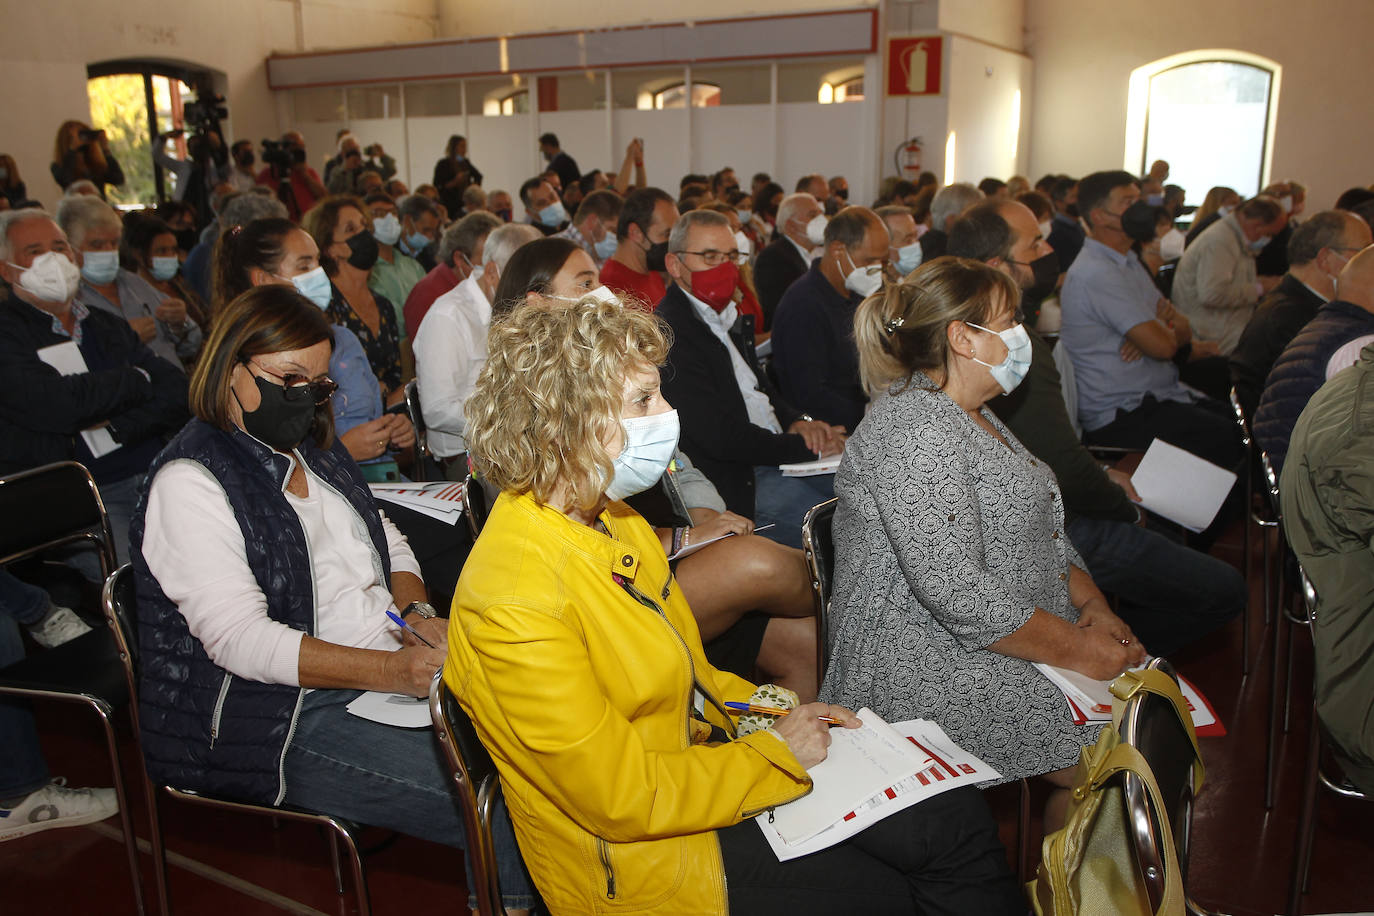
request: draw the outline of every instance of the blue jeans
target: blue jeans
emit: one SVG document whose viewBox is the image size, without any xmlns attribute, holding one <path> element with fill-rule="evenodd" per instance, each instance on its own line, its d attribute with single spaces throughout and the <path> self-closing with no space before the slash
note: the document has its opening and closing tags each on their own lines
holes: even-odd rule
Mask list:
<svg viewBox="0 0 1374 916">
<path fill-rule="evenodd" d="M 41 750 L 31 714 L 25 703 L 0 699 L 0 798 L 11 798 L 25 795 L 46 785 L 50 778 Z M 36 622 L 46 614 L 49 606 L 48 595 L 40 588 L 25 583 L 0 568 L 0 668 L 23 660 L 25 653 L 19 626 Z"/>
<path fill-rule="evenodd" d="M 754 523 L 759 527 L 774 523 L 775 527 L 759 535 L 794 548 L 801 548 L 801 526 L 807 510 L 834 497 L 834 474 L 806 477 L 784 477 L 778 468 L 760 466 L 754 468 L 756 489 Z"/>
<path fill-rule="evenodd" d="M 120 480 L 101 483 L 97 486 L 112 530 L 117 567 L 129 561 L 129 532 L 138 497 L 138 489 L 144 478 L 142 473 Z M 92 582 L 100 583 L 104 580 L 96 551 L 85 545 L 66 551 L 62 560 Z"/>
<path fill-rule="evenodd" d="M 351 715 L 344 709 L 360 691 L 321 689 L 306 695 L 285 763 L 286 801 L 290 804 L 464 849 L 465 832 L 458 804 L 451 791 L 450 771 L 432 729 L 408 729 L 380 724 Z M 493 818 L 493 835 L 502 899 L 507 909 L 530 909 L 539 901 L 519 852 L 505 805 L 501 802 Z M 470 862 L 465 862 L 469 888 L 473 886 Z"/>
<path fill-rule="evenodd" d="M 1084 560 L 1097 586 L 1120 597 L 1119 614 L 1148 650 L 1155 655 L 1168 656 L 1241 614 L 1249 597 L 1243 575 L 1228 564 L 1149 529 L 1123 522 L 1077 517 L 1066 526 L 1071 540 Z"/>
</svg>

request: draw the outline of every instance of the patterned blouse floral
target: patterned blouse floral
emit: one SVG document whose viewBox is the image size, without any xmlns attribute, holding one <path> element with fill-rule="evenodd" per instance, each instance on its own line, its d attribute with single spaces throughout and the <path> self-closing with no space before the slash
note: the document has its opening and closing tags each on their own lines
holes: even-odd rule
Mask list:
<svg viewBox="0 0 1374 916">
<path fill-rule="evenodd" d="M 333 322 L 349 329 L 355 334 L 362 345 L 374 374 L 389 393 L 402 385 L 401 337 L 392 304 L 383 296 L 373 293 L 380 321 L 376 334 L 353 309 L 336 286 L 332 286 L 332 297 L 327 312 Z"/>
<path fill-rule="evenodd" d="M 849 441 L 834 488 L 839 501 L 834 519 L 836 558 L 831 616 L 831 658 L 820 699 L 856 708 L 866 705 L 891 722 L 923 717 L 938 722 L 955 741 L 996 768 L 1004 781 L 1072 766 L 1082 745 L 1094 742 L 1097 728 L 1074 725 L 1064 696 L 1029 662 L 987 648 L 1023 626 L 1036 607 L 1072 622 L 1079 616 L 1068 597 L 1069 566 L 1085 567 L 1065 533 L 1062 498 L 1055 477 L 985 408 L 981 414 L 1005 437 L 1007 445 L 991 435 L 919 372 L 909 387 L 879 398 Z"/>
</svg>

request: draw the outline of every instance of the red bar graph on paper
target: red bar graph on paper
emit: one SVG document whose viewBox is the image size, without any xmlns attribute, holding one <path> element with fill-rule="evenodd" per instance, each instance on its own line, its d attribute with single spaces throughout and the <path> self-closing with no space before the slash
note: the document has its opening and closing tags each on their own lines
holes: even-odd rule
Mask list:
<svg viewBox="0 0 1374 916">
<path fill-rule="evenodd" d="M 948 774 L 956 779 L 960 777 L 960 773 L 952 766 L 941 757 L 920 742 L 913 738 L 908 739 L 937 764 L 937 766 L 948 772 Z M 936 769 L 934 774 L 938 780 L 944 778 L 939 769 Z"/>
</svg>

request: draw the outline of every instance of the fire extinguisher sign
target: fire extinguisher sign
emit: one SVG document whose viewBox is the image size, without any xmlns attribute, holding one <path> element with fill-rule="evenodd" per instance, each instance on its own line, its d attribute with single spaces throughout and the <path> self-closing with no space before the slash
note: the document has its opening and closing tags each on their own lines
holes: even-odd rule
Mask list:
<svg viewBox="0 0 1374 916">
<path fill-rule="evenodd" d="M 887 90 L 889 96 L 909 96 L 940 95 L 941 89 L 943 36 L 922 36 L 894 37 L 888 40 L 888 67 Z"/>
</svg>

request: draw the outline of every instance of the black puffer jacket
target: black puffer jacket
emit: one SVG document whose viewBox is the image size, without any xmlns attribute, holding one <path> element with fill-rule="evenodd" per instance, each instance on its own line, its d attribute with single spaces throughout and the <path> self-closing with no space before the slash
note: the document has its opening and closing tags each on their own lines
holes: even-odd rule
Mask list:
<svg viewBox="0 0 1374 916">
<path fill-rule="evenodd" d="M 306 532 L 283 493 L 291 467 L 288 459 L 239 430 L 225 431 L 193 419 L 151 465 L 131 528 L 131 553 L 137 585 L 140 665 L 139 704 L 142 741 L 150 777 L 161 783 L 260 804 L 279 804 L 286 794 L 283 762 L 304 691 L 301 687 L 244 680 L 215 665 L 150 571 L 142 553 L 148 487 L 160 468 L 173 461 L 191 461 L 204 467 L 221 484 L 243 533 L 249 566 L 266 598 L 270 618 L 310 635 L 316 631 L 318 609 Z M 338 441 L 326 451 L 307 441 L 299 449 L 310 469 L 348 501 L 367 526 L 381 580 L 390 587 L 390 561 L 385 534 L 374 501 L 357 465 Z"/>
</svg>

